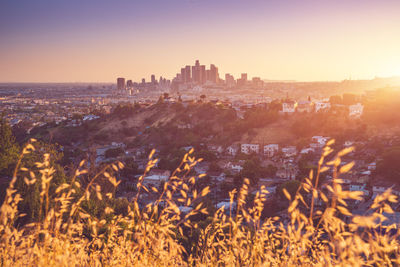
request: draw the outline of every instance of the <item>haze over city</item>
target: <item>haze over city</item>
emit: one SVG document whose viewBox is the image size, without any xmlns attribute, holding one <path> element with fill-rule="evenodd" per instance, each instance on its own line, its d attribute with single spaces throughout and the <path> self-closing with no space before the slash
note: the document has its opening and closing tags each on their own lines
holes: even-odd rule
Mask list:
<svg viewBox="0 0 400 267">
<path fill-rule="evenodd" d="M 197 59 L 207 64 L 217 64 L 221 74 L 230 73 L 236 77 L 245 72 L 263 79 L 310 81 L 322 80 L 371 79 L 376 77 L 400 76 L 400 1 L 258 1 L 221 0 L 217 1 L 176 0 L 164 1 L 77 1 L 23 0 L 19 1 L 0 1 L 0 82 L 114 82 L 116 76 L 129 77 L 135 80 L 152 75 L 172 78 L 179 67 Z"/>
</svg>

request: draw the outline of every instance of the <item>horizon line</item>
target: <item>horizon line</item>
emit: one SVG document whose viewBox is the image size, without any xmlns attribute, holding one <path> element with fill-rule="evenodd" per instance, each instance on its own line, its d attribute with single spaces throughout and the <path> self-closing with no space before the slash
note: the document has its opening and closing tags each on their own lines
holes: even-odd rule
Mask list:
<svg viewBox="0 0 400 267">
<path fill-rule="evenodd" d="M 356 79 L 347 78 L 339 80 L 302 80 L 280 79 L 261 79 L 262 81 L 267 82 L 285 82 L 289 83 L 294 82 L 292 83 L 311 82 L 309 83 L 318 82 L 332 82 L 355 81 L 360 81 L 382 79 L 388 79 L 399 78 L 400 80 L 400 76 L 376 76 L 372 78 Z M 111 81 L 0 81 L 0 84 L 114 84 L 117 82 Z M 116 79 L 122 76 L 119 76 L 114 79 Z M 173 79 L 169 79 L 167 80 L 171 80 Z M 251 79 L 248 80 L 251 81 Z"/>
</svg>

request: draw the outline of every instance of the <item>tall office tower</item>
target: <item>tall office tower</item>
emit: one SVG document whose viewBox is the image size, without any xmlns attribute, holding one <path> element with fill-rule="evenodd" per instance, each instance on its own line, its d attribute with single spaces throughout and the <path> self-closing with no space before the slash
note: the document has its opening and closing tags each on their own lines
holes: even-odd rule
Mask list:
<svg viewBox="0 0 400 267">
<path fill-rule="evenodd" d="M 177 82 L 183 82 L 183 78 L 181 74 L 182 73 L 177 73 L 176 78 Z"/>
<path fill-rule="evenodd" d="M 230 88 L 235 86 L 236 85 L 235 80 L 233 76 L 229 74 L 226 74 L 225 76 L 225 80 L 226 86 Z"/>
<path fill-rule="evenodd" d="M 126 87 L 130 89 L 133 88 L 133 84 L 132 80 L 128 80 L 126 84 Z"/>
<path fill-rule="evenodd" d="M 242 73 L 241 76 L 241 78 L 237 80 L 237 85 L 240 86 L 245 86 L 247 83 L 247 73 Z"/>
<path fill-rule="evenodd" d="M 247 73 L 242 73 L 241 76 L 241 78 L 245 85 L 247 82 Z"/>
<path fill-rule="evenodd" d="M 142 84 L 145 84 L 146 83 L 145 78 L 142 78 Z"/>
<path fill-rule="evenodd" d="M 117 89 L 120 90 L 125 90 L 125 78 L 120 77 L 118 78 L 117 79 Z"/>
<path fill-rule="evenodd" d="M 211 77 L 210 70 L 206 70 L 206 81 L 210 81 L 211 79 Z"/>
<path fill-rule="evenodd" d="M 209 80 L 216 84 L 218 83 L 219 79 L 218 68 L 213 64 L 211 64 L 210 67 L 210 78 Z"/>
<path fill-rule="evenodd" d="M 253 77 L 252 79 L 252 83 L 254 87 L 258 88 L 262 88 L 264 84 L 264 82 L 258 77 Z"/>
<path fill-rule="evenodd" d="M 160 76 L 159 81 L 160 84 L 164 83 L 163 82 L 163 78 L 164 77 Z"/>
<path fill-rule="evenodd" d="M 185 65 L 185 80 L 187 83 L 191 81 L 191 68 L 188 64 L 186 67 Z"/>
<path fill-rule="evenodd" d="M 200 83 L 201 79 L 200 78 L 200 65 L 199 60 L 196 60 L 195 66 L 192 66 L 192 78 L 194 82 L 199 83 Z"/>
<path fill-rule="evenodd" d="M 156 84 L 156 81 L 154 73 L 152 76 L 151 74 L 151 82 L 152 84 Z"/>
<path fill-rule="evenodd" d="M 200 83 L 203 84 L 206 82 L 206 69 L 205 65 L 201 65 L 200 68 Z"/>
<path fill-rule="evenodd" d="M 180 82 L 185 83 L 188 81 L 186 81 L 185 68 L 181 68 L 181 78 L 182 76 L 181 80 L 183 80 Z"/>
</svg>

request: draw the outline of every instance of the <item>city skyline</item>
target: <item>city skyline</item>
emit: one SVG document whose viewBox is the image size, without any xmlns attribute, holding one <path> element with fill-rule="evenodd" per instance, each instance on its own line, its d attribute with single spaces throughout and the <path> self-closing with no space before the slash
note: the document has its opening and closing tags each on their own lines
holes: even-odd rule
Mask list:
<svg viewBox="0 0 400 267">
<path fill-rule="evenodd" d="M 74 1 L 56 2 L 40 0 L 36 1 L 0 2 L 0 32 L 2 39 L 0 46 L 0 82 L 115 82 L 115 77 L 128 77 L 135 81 L 153 74 L 171 79 L 176 75 L 178 66 L 183 66 L 198 59 L 206 65 L 216 63 L 221 79 L 228 73 L 237 78 L 245 71 L 251 77 L 275 80 L 320 81 L 400 76 L 400 19 L 397 14 L 400 9 L 399 1 L 337 1 L 333 2 L 307 1 L 241 1 L 233 0 L 207 1 L 184 0 L 134 2 L 128 1 Z"/>
</svg>

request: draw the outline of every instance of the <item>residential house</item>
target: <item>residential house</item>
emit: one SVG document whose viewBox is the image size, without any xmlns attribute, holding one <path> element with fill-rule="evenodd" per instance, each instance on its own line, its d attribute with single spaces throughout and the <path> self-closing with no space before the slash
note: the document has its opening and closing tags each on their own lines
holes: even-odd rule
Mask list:
<svg viewBox="0 0 400 267">
<path fill-rule="evenodd" d="M 230 203 L 230 201 L 228 200 L 224 201 L 222 201 L 216 204 L 216 208 L 219 209 L 223 207 L 225 212 L 229 212 L 229 211 L 232 206 L 232 210 L 236 210 L 237 204 L 236 202 Z"/>
<path fill-rule="evenodd" d="M 350 105 L 349 108 L 349 116 L 353 118 L 357 118 L 361 117 L 361 116 L 363 113 L 364 106 L 360 103 L 358 103 L 354 105 Z"/>
<path fill-rule="evenodd" d="M 287 146 L 289 147 L 284 147 L 282 148 L 282 152 L 285 157 L 292 157 L 296 156 L 297 152 L 296 146 Z"/>
<path fill-rule="evenodd" d="M 294 167 L 287 167 L 285 168 L 279 169 L 276 174 L 276 176 L 282 179 L 295 180 L 297 173 L 297 169 Z"/>
<path fill-rule="evenodd" d="M 223 150 L 222 146 L 216 145 L 209 145 L 208 148 L 210 151 L 214 152 L 219 154 L 223 152 Z"/>
<path fill-rule="evenodd" d="M 315 105 L 315 112 L 320 112 L 329 110 L 331 106 L 330 102 L 316 102 Z"/>
<path fill-rule="evenodd" d="M 376 162 L 372 162 L 367 165 L 368 170 L 372 171 L 375 170 L 376 170 Z"/>
<path fill-rule="evenodd" d="M 277 144 L 267 144 L 269 145 L 264 145 L 264 155 L 267 155 L 269 157 L 273 157 L 279 150 L 279 145 Z"/>
<path fill-rule="evenodd" d="M 354 142 L 352 141 L 348 141 L 350 140 L 346 141 L 345 141 L 344 145 L 345 147 L 349 147 L 353 146 Z"/>
<path fill-rule="evenodd" d="M 317 147 L 321 147 L 325 146 L 325 145 L 330 138 L 329 137 L 317 136 L 313 136 L 312 139 L 312 141 Z"/>
<path fill-rule="evenodd" d="M 297 112 L 305 112 L 309 113 L 313 111 L 314 107 L 314 103 L 310 101 L 299 101 L 297 107 Z"/>
<path fill-rule="evenodd" d="M 294 113 L 296 111 L 297 103 L 296 101 L 288 100 L 282 103 L 282 112 L 285 113 Z"/>
<path fill-rule="evenodd" d="M 372 192 L 372 198 L 374 198 L 378 195 L 382 194 L 383 193 L 390 188 L 392 188 L 394 185 L 392 183 L 385 181 L 380 181 L 374 184 L 373 183 Z"/>
<path fill-rule="evenodd" d="M 83 117 L 83 121 L 89 121 L 94 120 L 100 118 L 100 117 L 95 115 L 89 114 L 90 115 L 86 115 Z"/>
<path fill-rule="evenodd" d="M 276 175 L 278 177 L 282 179 L 286 179 L 293 180 L 296 178 L 298 171 L 297 165 L 292 163 L 293 162 L 285 162 L 279 167 L 277 172 Z"/>
<path fill-rule="evenodd" d="M 148 186 L 152 186 L 157 187 L 161 185 L 161 183 L 166 182 L 169 178 L 171 174 L 172 173 L 168 170 L 152 169 L 146 177 L 144 177 L 143 182 L 144 185 Z"/>
<path fill-rule="evenodd" d="M 209 170 L 208 174 L 213 181 L 218 182 L 223 182 L 225 181 L 225 177 L 226 177 L 225 173 L 221 172 L 210 172 Z"/>
<path fill-rule="evenodd" d="M 226 152 L 230 155 L 234 156 L 236 155 L 238 151 L 238 147 L 236 145 L 232 145 L 228 147 L 227 146 Z"/>
<path fill-rule="evenodd" d="M 255 153 L 259 153 L 259 144 L 241 144 L 241 152 L 245 154 Z"/>
<path fill-rule="evenodd" d="M 314 153 L 315 151 L 315 149 L 310 147 L 311 148 L 303 148 L 300 153 L 301 154 L 305 154 Z"/>
<path fill-rule="evenodd" d="M 226 168 L 232 171 L 233 172 L 238 173 L 242 171 L 243 169 L 242 164 L 238 163 L 235 163 L 229 162 L 225 165 L 225 169 Z"/>
<path fill-rule="evenodd" d="M 371 193 L 366 189 L 366 183 L 363 183 L 351 182 L 349 186 L 349 191 L 359 191 L 363 192 L 364 197 L 365 196 L 367 196 Z"/>
</svg>

